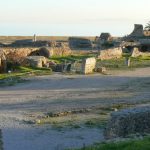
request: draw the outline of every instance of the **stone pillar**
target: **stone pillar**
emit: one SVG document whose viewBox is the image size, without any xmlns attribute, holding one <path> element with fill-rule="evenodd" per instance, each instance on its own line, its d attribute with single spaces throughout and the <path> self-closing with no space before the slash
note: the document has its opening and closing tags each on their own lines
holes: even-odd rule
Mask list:
<svg viewBox="0 0 150 150">
<path fill-rule="evenodd" d="M 34 33 L 33 42 L 36 42 L 36 34 L 35 35 Z"/>
<path fill-rule="evenodd" d="M 81 72 L 83 74 L 88 74 L 93 73 L 94 68 L 95 70 L 96 64 L 96 60 L 93 56 L 92 58 L 89 58 L 83 59 L 82 63 L 82 67 Z"/>
</svg>

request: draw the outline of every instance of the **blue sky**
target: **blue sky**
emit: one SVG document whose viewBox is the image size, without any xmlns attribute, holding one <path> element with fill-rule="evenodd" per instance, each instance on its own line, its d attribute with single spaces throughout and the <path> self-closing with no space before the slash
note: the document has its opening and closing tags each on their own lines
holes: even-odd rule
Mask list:
<svg viewBox="0 0 150 150">
<path fill-rule="evenodd" d="M 0 35 L 32 35 L 35 33 L 38 35 L 48 35 L 53 36 L 60 35 L 71 35 L 94 36 L 98 35 L 102 32 L 109 32 L 115 36 L 121 36 L 129 33 L 132 31 L 134 23 L 140 23 L 144 25 L 150 20 L 150 10 L 149 8 L 150 4 L 150 0 L 1 0 L 0 11 Z"/>
</svg>

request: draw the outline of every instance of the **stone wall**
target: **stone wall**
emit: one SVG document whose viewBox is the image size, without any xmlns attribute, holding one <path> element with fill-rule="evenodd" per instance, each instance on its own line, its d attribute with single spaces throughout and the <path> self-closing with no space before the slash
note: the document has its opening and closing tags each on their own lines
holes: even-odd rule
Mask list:
<svg viewBox="0 0 150 150">
<path fill-rule="evenodd" d="M 82 71 L 80 71 L 84 74 L 88 74 L 93 73 L 94 68 L 95 70 L 96 64 L 96 58 L 92 57 L 93 58 L 87 58 L 82 61 Z"/>
<path fill-rule="evenodd" d="M 6 58 L 5 54 L 3 50 L 0 50 L 0 73 L 6 72 Z"/>
<path fill-rule="evenodd" d="M 117 59 L 122 57 L 122 52 L 123 54 L 122 49 L 123 48 L 119 47 L 117 48 L 113 48 L 105 50 L 101 50 L 99 55 L 98 58 L 98 59 L 105 60 L 113 59 Z"/>
<path fill-rule="evenodd" d="M 48 62 L 46 58 L 43 56 L 30 56 L 26 57 L 22 65 L 27 66 L 40 68 L 44 67 L 47 63 Z"/>
<path fill-rule="evenodd" d="M 42 48 L 38 47 L 35 47 L 31 48 L 33 47 L 18 48 L 7 47 L 6 49 L 6 47 L 4 48 L 3 49 L 7 56 L 11 53 L 11 57 L 13 55 L 20 56 L 25 58 L 26 57 L 32 53 L 39 50 L 40 49 Z M 61 44 L 63 45 L 56 47 L 57 46 L 50 47 L 46 47 L 46 48 L 49 52 L 51 57 L 52 56 L 64 56 L 69 55 L 71 54 L 71 50 L 68 45 L 69 44 Z"/>
<path fill-rule="evenodd" d="M 145 56 L 150 56 L 150 52 L 141 52 L 140 53 L 139 48 L 134 48 L 132 51 L 132 55 L 130 56 L 134 57 Z"/>
<path fill-rule="evenodd" d="M 48 48 L 51 54 L 51 56 L 67 56 L 71 54 L 72 52 L 70 48 L 68 43 L 59 43 L 62 45 L 58 46 L 53 46 L 49 48 Z"/>
<path fill-rule="evenodd" d="M 146 133 L 150 133 L 150 106 L 146 106 L 148 107 L 140 107 L 129 109 L 125 109 L 118 112 L 115 112 L 111 114 L 111 118 L 108 123 L 105 132 L 105 137 L 109 139 L 113 138 L 122 137 L 126 137 L 127 135 L 139 133 L 140 134 Z"/>
</svg>

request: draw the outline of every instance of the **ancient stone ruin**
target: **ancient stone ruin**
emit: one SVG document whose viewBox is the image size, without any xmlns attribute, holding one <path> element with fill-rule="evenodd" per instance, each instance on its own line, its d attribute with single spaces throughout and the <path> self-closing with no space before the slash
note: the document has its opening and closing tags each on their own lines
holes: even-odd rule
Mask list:
<svg viewBox="0 0 150 150">
<path fill-rule="evenodd" d="M 135 47 L 135 49 L 134 47 L 132 51 L 131 54 L 132 52 L 131 56 L 133 57 L 146 56 L 150 56 L 150 53 L 148 52 L 143 52 L 139 51 L 139 48 Z"/>
<path fill-rule="evenodd" d="M 111 114 L 111 118 L 108 123 L 105 132 L 105 137 L 109 139 L 111 138 L 124 137 L 125 137 L 131 134 L 137 134 L 135 133 L 142 134 L 146 133 L 146 134 L 150 133 L 150 106 L 146 106 L 148 107 L 139 107 L 130 109 L 126 109 L 116 112 L 115 112 Z"/>
<path fill-rule="evenodd" d="M 0 50 L 0 73 L 6 72 L 7 68 L 7 65 L 6 56 L 3 50 Z"/>
<path fill-rule="evenodd" d="M 143 37 L 144 35 L 143 29 L 143 25 L 139 24 L 135 24 L 134 26 L 134 30 L 133 31 L 129 36 L 130 37 Z"/>
<path fill-rule="evenodd" d="M 101 43 L 106 42 L 107 42 L 111 40 L 112 38 L 111 34 L 109 33 L 101 33 L 100 37 L 97 38 L 97 42 L 103 42 Z"/>
<path fill-rule="evenodd" d="M 58 42 L 52 46 L 48 48 L 50 51 L 51 56 L 65 56 L 70 55 L 72 51 L 69 45 L 69 43 L 65 42 Z"/>
<path fill-rule="evenodd" d="M 122 57 L 122 52 L 123 54 L 122 49 L 121 47 L 116 47 L 118 48 L 113 48 L 104 50 L 100 50 L 100 52 L 98 56 L 98 59 L 104 60 L 113 59 L 117 59 Z"/>
<path fill-rule="evenodd" d="M 100 37 L 96 37 L 95 42 L 96 44 L 98 49 L 103 49 L 113 46 L 111 42 L 112 41 L 112 37 L 110 33 L 101 33 Z"/>
<path fill-rule="evenodd" d="M 39 49 L 30 53 L 30 56 L 43 56 L 47 58 L 50 58 L 51 54 L 50 56 L 50 51 L 45 47 L 43 47 Z"/>
<path fill-rule="evenodd" d="M 69 44 L 72 50 L 73 49 L 87 49 L 87 50 L 92 48 L 92 43 L 89 39 L 76 37 L 70 37 L 69 40 Z"/>
<path fill-rule="evenodd" d="M 26 57 L 26 58 L 22 64 L 22 65 L 27 66 L 34 67 L 35 68 L 39 68 L 46 67 L 47 62 L 48 62 L 46 58 L 43 56 L 30 56 Z"/>
<path fill-rule="evenodd" d="M 91 58 L 89 58 L 83 59 L 82 64 L 82 66 L 81 73 L 86 74 L 94 73 L 93 72 L 96 66 L 96 58 L 94 57 Z"/>
</svg>

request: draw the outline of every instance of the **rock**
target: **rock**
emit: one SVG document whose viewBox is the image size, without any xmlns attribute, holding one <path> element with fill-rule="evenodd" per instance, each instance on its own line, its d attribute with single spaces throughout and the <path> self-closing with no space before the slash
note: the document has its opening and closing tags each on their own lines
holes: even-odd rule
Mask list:
<svg viewBox="0 0 150 150">
<path fill-rule="evenodd" d="M 96 66 L 96 58 L 94 57 L 89 58 L 83 59 L 82 64 L 82 68 L 81 72 L 84 74 L 88 74 L 93 73 L 94 70 Z"/>
<path fill-rule="evenodd" d="M 140 107 L 129 109 L 125 109 L 117 112 L 113 112 L 111 115 L 111 118 L 108 123 L 104 135 L 105 133 L 105 137 L 109 139 L 114 138 L 121 137 L 125 137 L 131 134 L 135 134 L 137 133 L 141 134 L 146 133 L 150 133 L 150 106 L 146 106 L 148 107 Z"/>
</svg>

